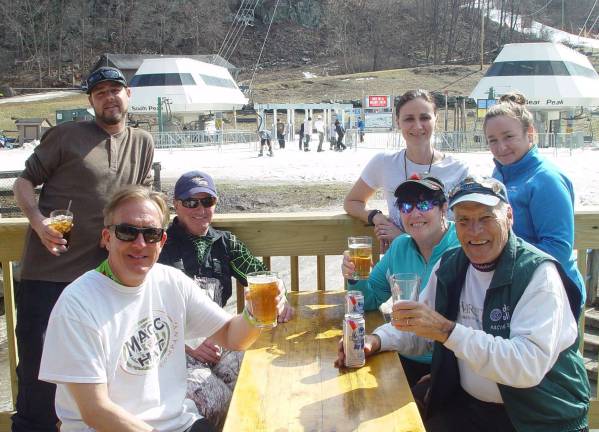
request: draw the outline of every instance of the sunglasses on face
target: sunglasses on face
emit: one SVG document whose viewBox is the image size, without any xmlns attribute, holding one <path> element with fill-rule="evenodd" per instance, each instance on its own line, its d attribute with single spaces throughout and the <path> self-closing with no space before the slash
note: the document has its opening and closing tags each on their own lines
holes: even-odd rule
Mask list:
<svg viewBox="0 0 599 432">
<path fill-rule="evenodd" d="M 164 233 L 164 229 L 151 227 L 141 228 L 123 223 L 123 224 L 111 225 L 106 228 L 114 228 L 116 238 L 122 241 L 129 242 L 135 241 L 140 233 L 142 234 L 145 242 L 148 243 L 156 243 L 161 241 Z"/>
<path fill-rule="evenodd" d="M 193 209 L 197 208 L 200 205 L 205 208 L 210 208 L 216 204 L 216 198 L 212 196 L 201 198 L 189 198 L 181 201 L 183 207 Z"/>
<path fill-rule="evenodd" d="M 437 200 L 422 200 L 415 202 L 400 202 L 398 205 L 400 212 L 404 214 L 408 214 L 412 212 L 415 208 L 422 212 L 427 212 L 433 209 L 434 207 L 439 205 L 441 203 Z"/>
</svg>

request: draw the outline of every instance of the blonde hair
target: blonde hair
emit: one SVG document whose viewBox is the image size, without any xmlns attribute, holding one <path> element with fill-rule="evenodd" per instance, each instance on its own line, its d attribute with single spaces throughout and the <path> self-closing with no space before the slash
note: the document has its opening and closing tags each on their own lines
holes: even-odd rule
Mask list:
<svg viewBox="0 0 599 432">
<path fill-rule="evenodd" d="M 515 92 L 511 92 L 501 96 L 499 103 L 491 107 L 486 113 L 483 125 L 483 130 L 485 130 L 487 121 L 492 118 L 500 116 L 505 116 L 513 118 L 520 122 L 524 131 L 528 131 L 531 126 L 533 126 L 533 117 L 531 112 L 526 107 L 526 98 L 521 93 Z"/>
<path fill-rule="evenodd" d="M 162 193 L 150 190 L 149 188 L 137 185 L 127 185 L 117 190 L 112 196 L 109 201 L 103 209 L 104 221 L 104 225 L 108 226 L 112 224 L 114 214 L 121 205 L 127 201 L 132 200 L 150 201 L 154 204 L 160 213 L 161 223 L 161 227 L 166 228 L 170 220 L 169 212 L 165 197 Z"/>
</svg>

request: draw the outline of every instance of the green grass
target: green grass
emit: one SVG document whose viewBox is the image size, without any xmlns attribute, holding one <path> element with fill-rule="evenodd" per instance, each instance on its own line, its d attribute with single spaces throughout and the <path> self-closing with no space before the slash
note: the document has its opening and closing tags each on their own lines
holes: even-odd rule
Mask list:
<svg viewBox="0 0 599 432">
<path fill-rule="evenodd" d="M 0 104 L 0 130 L 14 131 L 17 130 L 13 119 L 22 118 L 46 118 L 53 125 L 55 125 L 55 114 L 56 110 L 89 107 L 89 103 L 85 94 L 76 93 L 70 96 L 47 100 L 28 102 L 18 102 Z M 16 136 L 16 133 L 6 133 L 10 136 Z"/>
</svg>

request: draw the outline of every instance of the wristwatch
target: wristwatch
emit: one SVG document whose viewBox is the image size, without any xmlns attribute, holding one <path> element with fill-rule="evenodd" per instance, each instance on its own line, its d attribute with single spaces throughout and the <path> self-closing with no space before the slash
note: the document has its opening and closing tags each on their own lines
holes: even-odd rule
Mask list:
<svg viewBox="0 0 599 432">
<path fill-rule="evenodd" d="M 382 214 L 382 211 L 377 209 L 374 209 L 369 212 L 367 220 L 368 220 L 368 224 L 365 226 L 374 226 L 373 219 L 377 214 Z"/>
</svg>

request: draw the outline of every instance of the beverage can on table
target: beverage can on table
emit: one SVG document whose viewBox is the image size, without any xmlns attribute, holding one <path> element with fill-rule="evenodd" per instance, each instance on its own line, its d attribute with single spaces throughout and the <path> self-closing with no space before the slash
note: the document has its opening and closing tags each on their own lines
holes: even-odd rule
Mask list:
<svg viewBox="0 0 599 432">
<path fill-rule="evenodd" d="M 343 325 L 343 343 L 345 358 L 345 367 L 354 368 L 364 366 L 365 362 L 364 343 L 365 345 L 365 322 L 364 318 L 361 314 L 353 313 L 345 314 Z"/>
<path fill-rule="evenodd" d="M 348 314 L 353 313 L 357 313 L 363 315 L 364 313 L 364 297 L 362 292 L 355 290 L 351 291 L 347 291 L 345 298 L 346 304 L 345 313 Z"/>
</svg>

